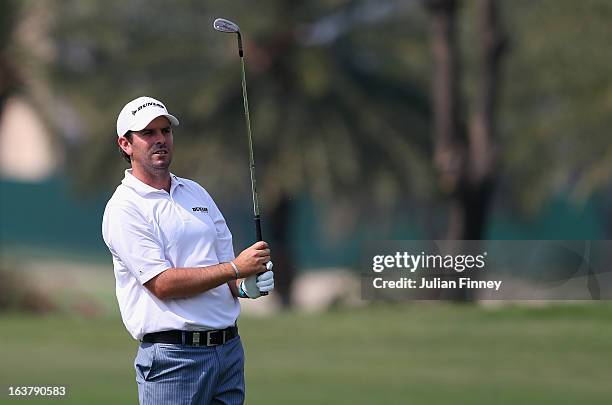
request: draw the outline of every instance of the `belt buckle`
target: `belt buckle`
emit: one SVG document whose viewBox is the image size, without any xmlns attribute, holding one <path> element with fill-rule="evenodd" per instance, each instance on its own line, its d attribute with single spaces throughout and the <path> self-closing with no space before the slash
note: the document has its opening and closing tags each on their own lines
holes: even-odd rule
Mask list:
<svg viewBox="0 0 612 405">
<path fill-rule="evenodd" d="M 200 333 L 198 332 L 193 332 L 192 339 L 192 345 L 195 346 L 200 346 Z"/>
<path fill-rule="evenodd" d="M 225 344 L 227 340 L 227 330 L 223 329 L 225 330 L 217 330 L 207 331 L 206 334 L 206 346 L 215 346 Z M 218 331 L 222 333 L 221 337 L 221 342 L 219 343 L 213 343 L 212 340 L 212 335 L 218 333 Z M 195 340 L 194 338 L 194 342 L 195 344 Z"/>
</svg>

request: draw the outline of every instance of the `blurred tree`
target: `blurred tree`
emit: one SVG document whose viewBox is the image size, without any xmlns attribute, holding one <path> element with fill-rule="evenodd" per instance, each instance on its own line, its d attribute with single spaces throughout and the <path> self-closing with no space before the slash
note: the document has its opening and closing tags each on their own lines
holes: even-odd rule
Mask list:
<svg viewBox="0 0 612 405">
<path fill-rule="evenodd" d="M 497 209 L 525 217 L 534 217 L 553 198 L 571 196 L 578 206 L 595 195 L 601 196 L 600 212 L 604 213 L 611 200 L 608 191 L 611 187 L 612 171 L 612 145 L 609 140 L 609 129 L 612 125 L 612 108 L 609 100 L 612 93 L 612 79 L 609 74 L 612 55 L 608 49 L 607 39 L 612 33 L 612 27 L 607 22 L 612 15 L 612 3 L 604 0 L 588 0 L 577 2 L 570 0 L 548 0 L 534 1 L 516 0 L 504 7 L 504 21 L 512 35 L 509 57 L 505 60 L 504 77 L 499 107 L 499 142 L 505 152 L 499 158 L 503 168 L 500 178 L 501 191 L 496 202 Z M 468 22 L 474 19 L 477 11 L 473 2 L 465 2 L 462 29 L 463 46 L 467 60 L 475 60 L 472 39 L 477 28 Z M 465 92 L 473 97 L 478 75 L 471 65 L 466 71 Z"/>
<path fill-rule="evenodd" d="M 9 54 L 9 48 L 12 42 L 15 26 L 18 19 L 18 14 L 19 10 L 18 3 L 12 0 L 0 2 L 0 117 L 2 116 L 3 108 L 6 101 L 9 96 L 18 86 L 20 82 L 15 66 L 11 61 Z"/>
<path fill-rule="evenodd" d="M 317 220 L 342 229 L 337 234 L 346 235 L 367 217 L 357 213 L 389 208 L 411 194 L 424 194 L 429 186 L 427 155 L 428 104 L 423 83 L 412 79 L 402 58 L 408 49 L 414 68 L 426 70 L 424 49 L 415 39 L 424 34 L 407 35 L 406 3 L 394 1 L 263 1 L 257 3 L 257 14 L 249 2 L 161 2 L 83 1 L 55 2 L 57 18 L 54 33 L 57 55 L 53 68 L 54 86 L 60 100 L 76 111 L 82 123 L 81 132 L 72 137 L 71 170 L 90 190 L 116 184 L 120 176 L 113 120 L 124 102 L 143 93 L 162 99 L 178 114 L 182 124 L 176 131 L 176 157 L 172 170 L 180 175 L 196 178 L 220 199 L 248 209 L 250 198 L 239 67 L 234 38 L 212 31 L 212 19 L 221 15 L 238 22 L 244 33 L 248 83 L 265 239 L 273 243 L 273 259 L 278 267 L 278 289 L 286 306 L 290 304 L 290 287 L 293 275 L 289 242 L 295 200 L 305 196 L 331 205 Z"/>
<path fill-rule="evenodd" d="M 457 21 L 458 0 L 426 0 L 425 5 L 429 11 L 431 23 L 431 39 L 434 62 L 432 82 L 434 167 L 438 174 L 438 183 L 443 194 L 449 201 L 449 219 L 445 238 L 453 241 L 449 253 L 459 254 L 466 251 L 461 245 L 468 245 L 466 241 L 483 239 L 498 173 L 495 112 L 499 82 L 500 63 L 505 41 L 498 19 L 496 0 L 478 0 L 478 21 L 479 33 L 476 45 L 478 52 L 478 78 L 469 127 L 466 129 L 466 109 L 462 110 L 460 55 Z M 449 298 L 463 301 L 472 299 L 472 291 L 468 289 L 451 290 Z M 451 271 L 448 276 L 459 278 L 458 274 Z"/>
<path fill-rule="evenodd" d="M 497 174 L 497 151 L 495 136 L 495 111 L 497 91 L 500 85 L 498 80 L 500 63 L 505 40 L 499 25 L 495 0 L 479 0 L 478 24 L 480 28 L 479 37 L 478 88 L 474 103 L 470 126 L 466 129 L 467 119 L 462 115 L 468 111 L 461 111 L 462 99 L 460 92 L 460 54 L 457 28 L 457 11 L 459 0 L 426 0 L 425 4 L 431 16 L 431 28 L 434 68 L 432 81 L 434 165 L 439 175 L 440 189 L 450 200 L 450 213 L 446 239 L 459 240 L 478 240 L 483 238 Z"/>
</svg>

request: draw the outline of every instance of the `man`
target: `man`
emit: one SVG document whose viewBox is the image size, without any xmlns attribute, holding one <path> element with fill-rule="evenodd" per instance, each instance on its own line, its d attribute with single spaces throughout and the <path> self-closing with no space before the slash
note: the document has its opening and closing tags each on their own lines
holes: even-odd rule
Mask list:
<svg viewBox="0 0 612 405">
<path fill-rule="evenodd" d="M 140 97 L 129 102 L 121 111 L 117 120 L 118 145 L 123 155 L 132 165 L 105 208 L 102 226 L 103 237 L 112 255 L 116 282 L 116 292 L 123 322 L 133 337 L 141 341 L 135 361 L 139 400 L 141 404 L 242 404 L 244 400 L 244 355 L 236 324 L 240 308 L 238 298 L 257 298 L 274 287 L 269 248 L 265 242 L 257 242 L 234 257 L 231 234 L 221 213 L 206 190 L 193 181 L 175 176 L 169 171 L 173 150 L 173 129 L 180 122 L 169 113 L 163 103 L 150 97 Z"/>
</svg>

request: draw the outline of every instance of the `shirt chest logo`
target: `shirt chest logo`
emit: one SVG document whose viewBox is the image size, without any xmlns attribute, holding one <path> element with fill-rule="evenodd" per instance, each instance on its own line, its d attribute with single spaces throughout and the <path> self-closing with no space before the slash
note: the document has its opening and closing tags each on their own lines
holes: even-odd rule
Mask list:
<svg viewBox="0 0 612 405">
<path fill-rule="evenodd" d="M 206 213 L 208 212 L 208 208 L 206 207 L 192 207 L 192 211 L 195 212 L 206 212 Z"/>
</svg>

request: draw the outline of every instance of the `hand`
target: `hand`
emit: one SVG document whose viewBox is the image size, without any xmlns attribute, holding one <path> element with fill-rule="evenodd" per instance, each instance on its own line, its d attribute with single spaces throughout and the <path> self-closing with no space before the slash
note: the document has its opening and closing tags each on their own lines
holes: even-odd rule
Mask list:
<svg viewBox="0 0 612 405">
<path fill-rule="evenodd" d="M 274 288 L 274 274 L 271 270 L 269 270 L 260 275 L 253 275 L 247 278 L 242 281 L 240 287 L 244 292 L 248 298 L 256 298 L 261 297 L 262 293 L 272 291 Z M 266 266 L 270 269 L 272 268 L 272 262 L 268 262 Z"/>
<path fill-rule="evenodd" d="M 260 241 L 254 244 L 240 253 L 237 258 L 233 261 L 240 273 L 240 277 L 248 277 L 267 271 L 266 263 L 270 262 L 270 251 L 266 242 Z"/>
</svg>

